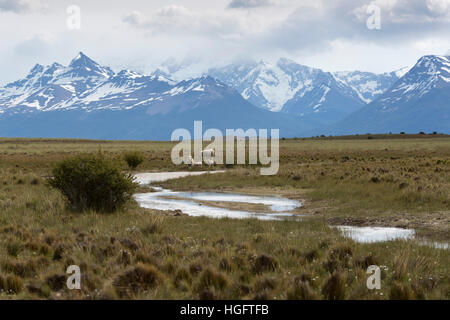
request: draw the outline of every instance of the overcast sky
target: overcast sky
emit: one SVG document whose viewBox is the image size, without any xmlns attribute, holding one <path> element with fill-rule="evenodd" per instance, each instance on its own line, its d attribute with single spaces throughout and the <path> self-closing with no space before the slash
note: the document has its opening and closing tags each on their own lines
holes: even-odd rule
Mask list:
<svg viewBox="0 0 450 320">
<path fill-rule="evenodd" d="M 315 0 L 139 0 L 115 1 L 109 0 L 0 0 L 0 85 L 25 76 L 35 63 L 50 64 L 56 61 L 65 65 L 81 51 L 103 65 L 109 65 L 116 71 L 127 68 L 142 72 L 149 72 L 163 63 L 182 62 L 192 66 L 188 72 L 198 73 L 210 66 L 223 64 L 241 59 L 276 61 L 280 57 L 291 58 L 302 64 L 321 68 L 328 71 L 349 70 L 361 70 L 381 73 L 398 69 L 415 63 L 420 56 L 428 54 L 450 54 L 450 0 Z M 80 29 L 72 29 L 77 20 L 76 14 L 68 9 L 73 4 L 80 8 Z M 380 29 L 375 28 L 378 9 L 380 13 Z"/>
</svg>

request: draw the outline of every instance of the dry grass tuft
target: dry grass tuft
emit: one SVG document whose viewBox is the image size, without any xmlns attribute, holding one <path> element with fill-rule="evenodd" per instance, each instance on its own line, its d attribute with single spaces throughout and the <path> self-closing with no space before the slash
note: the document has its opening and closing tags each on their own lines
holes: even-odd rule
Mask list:
<svg viewBox="0 0 450 320">
<path fill-rule="evenodd" d="M 450 195 L 450 139 L 441 137 L 431 139 L 383 140 L 377 139 L 327 139 L 285 140 L 280 143 L 280 172 L 274 177 L 261 176 L 258 167 L 235 165 L 225 173 L 172 180 L 160 184 L 167 189 L 185 191 L 221 191 L 239 193 L 272 194 L 304 201 L 304 206 L 294 212 L 305 215 L 300 223 L 255 220 L 211 219 L 202 217 L 170 216 L 157 211 L 141 209 L 132 201 L 118 212 L 107 215 L 90 212 L 76 213 L 67 209 L 65 200 L 58 191 L 49 189 L 43 181 L 50 175 L 53 165 L 65 158 L 87 153 L 96 154 L 101 144 L 105 158 L 118 161 L 123 173 L 129 169 L 121 157 L 128 150 L 139 150 L 145 157 L 139 168 L 142 172 L 198 170 L 173 165 L 170 160 L 172 143 L 163 142 L 108 142 L 44 140 L 0 140 L 0 285 L 1 297 L 15 299 L 107 299 L 128 298 L 151 299 L 331 299 L 339 298 L 364 299 L 412 298 L 419 299 L 449 299 L 448 281 L 450 258 L 445 250 L 424 246 L 413 242 L 393 241 L 386 243 L 358 244 L 342 237 L 338 231 L 328 225 L 391 226 L 414 228 L 420 237 L 434 236 L 431 240 L 448 242 Z M 82 276 L 82 291 L 64 290 L 63 272 L 71 264 L 80 265 Z M 382 289 L 376 292 L 367 290 L 365 268 L 372 264 L 382 266 Z M 140 188 L 138 192 L 151 192 L 151 188 Z"/>
<path fill-rule="evenodd" d="M 224 289 L 228 286 L 229 282 L 227 278 L 224 274 L 217 271 L 212 268 L 206 268 L 208 269 L 204 270 L 200 276 L 199 281 L 197 286 L 197 290 L 200 292 L 204 290 L 208 290 L 211 288 L 213 288 L 220 291 Z"/>
<path fill-rule="evenodd" d="M 390 291 L 389 298 L 392 300 L 413 300 L 416 298 L 415 297 L 414 293 L 409 284 L 405 284 L 397 282 L 396 282 L 391 286 Z"/>
<path fill-rule="evenodd" d="M 269 272 L 274 271 L 278 268 L 278 263 L 276 259 L 268 255 L 264 254 L 262 254 L 256 258 L 253 268 L 254 272 L 258 274 L 265 272 Z"/>
<path fill-rule="evenodd" d="M 122 297 L 131 297 L 139 293 L 151 290 L 164 282 L 164 276 L 154 266 L 150 265 L 139 264 L 127 270 L 123 273 L 117 276 L 113 284 L 117 293 Z"/>
<path fill-rule="evenodd" d="M 316 300 L 319 298 L 317 294 L 315 292 L 310 286 L 308 281 L 294 281 L 293 287 L 288 290 L 287 295 L 287 299 L 290 300 Z"/>
<path fill-rule="evenodd" d="M 45 279 L 47 285 L 54 291 L 59 291 L 66 287 L 66 276 L 67 275 L 58 273 L 59 274 L 54 274 L 47 277 L 46 280 Z"/>
<path fill-rule="evenodd" d="M 335 272 L 327 279 L 322 287 L 322 293 L 326 300 L 341 300 L 345 299 L 345 291 L 346 293 L 345 282 L 342 273 L 338 272 Z"/>
</svg>

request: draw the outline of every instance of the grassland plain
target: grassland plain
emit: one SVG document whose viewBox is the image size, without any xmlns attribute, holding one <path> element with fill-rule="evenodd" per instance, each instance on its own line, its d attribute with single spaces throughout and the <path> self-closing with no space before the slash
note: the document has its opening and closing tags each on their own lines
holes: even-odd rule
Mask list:
<svg viewBox="0 0 450 320">
<path fill-rule="evenodd" d="M 280 146 L 280 170 L 277 176 L 260 176 L 258 166 L 218 166 L 214 169 L 227 169 L 225 173 L 185 178 L 160 183 L 165 187 L 175 190 L 197 190 L 265 194 L 277 194 L 304 201 L 304 207 L 297 212 L 307 216 L 300 222 L 195 218 L 142 209 L 132 202 L 121 212 L 110 214 L 70 212 L 59 192 L 47 188 L 45 181 L 56 161 L 82 153 L 103 152 L 107 157 L 116 158 L 127 171 L 127 165 L 121 158 L 125 151 L 136 150 L 144 152 L 145 160 L 137 170 L 141 172 L 194 170 L 184 166 L 174 166 L 170 160 L 171 147 L 175 144 L 169 142 L 99 141 L 32 139 L 0 139 L 0 299 L 32 298 L 77 299 L 114 299 L 118 298 L 183 299 L 450 299 L 450 259 L 448 251 L 421 245 L 416 242 L 395 241 L 373 244 L 358 244 L 344 237 L 329 225 L 393 226 L 415 228 L 420 236 L 442 241 L 450 241 L 450 137 L 435 135 L 375 136 L 282 140 Z M 66 267 L 73 264 L 80 265 L 82 274 L 82 290 L 68 290 L 65 285 Z M 382 290 L 368 290 L 366 286 L 366 267 L 373 263 L 382 267 Z"/>
</svg>

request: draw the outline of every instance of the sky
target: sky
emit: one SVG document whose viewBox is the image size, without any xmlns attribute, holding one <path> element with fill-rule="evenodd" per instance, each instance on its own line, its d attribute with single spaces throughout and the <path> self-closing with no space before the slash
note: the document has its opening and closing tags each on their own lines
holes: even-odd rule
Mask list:
<svg viewBox="0 0 450 320">
<path fill-rule="evenodd" d="M 90 0 L 0 0 L 0 85 L 23 78 L 36 63 L 49 64 L 56 62 L 66 65 L 81 51 L 101 64 L 109 66 L 114 70 L 129 69 L 148 74 L 161 65 L 173 70 L 179 65 L 183 65 L 186 77 L 195 76 L 212 67 L 249 59 L 275 62 L 281 57 L 293 59 L 299 63 L 329 71 L 359 70 L 379 73 L 388 72 L 412 65 L 424 54 L 450 55 L 450 0 L 206 0 L 130 0 L 124 1 Z"/>
</svg>

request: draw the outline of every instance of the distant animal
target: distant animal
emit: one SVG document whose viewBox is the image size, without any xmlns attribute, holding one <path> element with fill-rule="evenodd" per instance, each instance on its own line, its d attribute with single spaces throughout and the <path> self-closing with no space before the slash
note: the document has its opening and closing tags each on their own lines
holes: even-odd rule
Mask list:
<svg viewBox="0 0 450 320">
<path fill-rule="evenodd" d="M 193 158 L 190 156 L 189 157 L 190 161 L 190 165 L 193 166 L 201 166 L 204 164 L 201 162 L 195 162 Z"/>
<path fill-rule="evenodd" d="M 207 150 L 203 150 L 201 153 L 203 157 L 214 157 L 215 155 L 215 150 L 213 149 L 205 149 Z"/>
<path fill-rule="evenodd" d="M 210 166 L 210 167 L 215 165 L 215 161 L 211 159 L 205 159 L 204 161 L 206 165 Z"/>
</svg>

